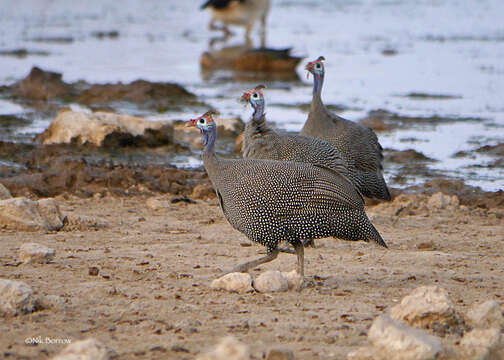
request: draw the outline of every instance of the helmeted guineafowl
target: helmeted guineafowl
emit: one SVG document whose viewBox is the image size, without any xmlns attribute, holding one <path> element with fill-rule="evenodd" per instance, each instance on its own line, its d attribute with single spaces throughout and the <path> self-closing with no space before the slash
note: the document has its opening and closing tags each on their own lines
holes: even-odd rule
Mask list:
<svg viewBox="0 0 504 360">
<path fill-rule="evenodd" d="M 241 98 L 242 101 L 248 101 L 254 110 L 251 120 L 246 124 L 243 139 L 242 151 L 244 158 L 304 162 L 326 167 L 338 172 L 348 178 L 356 187 L 362 193 L 366 192 L 366 187 L 360 180 L 358 171 L 352 161 L 347 161 L 335 147 L 326 141 L 314 137 L 297 134 L 283 133 L 278 132 L 271 128 L 266 121 L 264 112 L 265 106 L 265 100 L 262 91 L 265 85 L 258 85 L 253 89 L 244 93 Z"/>
<path fill-rule="evenodd" d="M 325 71 L 323 63 L 325 59 L 321 56 L 317 60 L 310 62 L 306 65 L 306 70 L 314 76 L 313 96 L 309 116 L 300 133 L 306 135 L 322 139 L 330 143 L 338 149 L 346 161 L 355 167 L 355 180 L 359 182 L 357 186 L 364 196 L 390 201 L 391 197 L 382 173 L 383 169 L 382 163 L 383 159 L 382 148 L 378 141 L 376 134 L 369 128 L 357 123 L 345 119 L 334 114 L 326 108 L 321 99 L 321 93 Z"/>
<path fill-rule="evenodd" d="M 374 241 L 383 247 L 387 246 L 364 212 L 364 201 L 350 181 L 336 172 L 325 168 L 306 163 L 249 159 L 224 159 L 217 156 L 214 151 L 214 146 L 217 135 L 217 127 L 212 116 L 213 112 L 208 112 L 198 118 L 190 120 L 190 124 L 199 128 L 204 138 L 203 162 L 218 197 L 221 207 L 226 218 L 234 228 L 245 234 L 249 239 L 267 247 L 267 255 L 258 259 L 246 262 L 235 267 L 232 271 L 246 272 L 250 268 L 271 261 L 277 257 L 279 251 L 278 244 L 282 241 L 286 241 L 293 245 L 298 257 L 297 273 L 304 276 L 304 253 L 303 240 L 332 236 L 348 240 Z"/>
</svg>

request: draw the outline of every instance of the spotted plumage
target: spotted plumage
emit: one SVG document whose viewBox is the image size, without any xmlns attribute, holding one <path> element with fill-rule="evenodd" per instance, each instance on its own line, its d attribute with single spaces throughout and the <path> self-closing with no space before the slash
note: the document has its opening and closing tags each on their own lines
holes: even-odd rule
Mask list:
<svg viewBox="0 0 504 360">
<path fill-rule="evenodd" d="M 364 212 L 364 204 L 361 196 L 351 183 L 343 176 L 329 169 L 305 163 L 249 159 L 224 159 L 215 155 L 214 150 L 217 128 L 210 112 L 190 121 L 204 134 L 205 148 L 203 152 L 203 159 L 206 170 L 218 196 L 224 215 L 233 227 L 243 233 L 250 239 L 267 247 L 268 255 L 261 263 L 273 260 L 278 252 L 278 244 L 282 241 L 286 241 L 293 245 L 298 255 L 298 272 L 303 272 L 302 264 L 303 240 L 332 236 L 348 240 L 374 241 L 380 245 L 386 247 L 385 243 Z M 237 268 L 246 271 L 251 263 L 257 265 L 257 260 Z"/>
<path fill-rule="evenodd" d="M 304 135 L 315 137 L 326 141 L 335 146 L 351 167 L 350 171 L 355 174 L 353 180 L 364 196 L 390 201 L 391 197 L 382 173 L 383 169 L 382 163 L 383 159 L 382 148 L 375 133 L 369 128 L 335 115 L 324 106 L 321 97 L 321 91 L 325 73 L 323 56 L 307 64 L 306 69 L 313 74 L 314 80 L 313 96 L 309 116 L 300 133 Z"/>
<path fill-rule="evenodd" d="M 252 117 L 245 127 L 242 149 L 243 157 L 250 159 L 265 159 L 285 161 L 292 161 L 309 163 L 326 167 L 337 172 L 346 177 L 361 191 L 359 178 L 352 163 L 345 160 L 337 149 L 326 141 L 309 136 L 280 132 L 273 129 L 266 121 L 264 112 L 265 106 L 265 100 L 262 91 L 265 85 L 258 85 L 253 89 L 244 93 L 241 98 L 242 101 L 248 101 L 254 110 Z"/>
</svg>

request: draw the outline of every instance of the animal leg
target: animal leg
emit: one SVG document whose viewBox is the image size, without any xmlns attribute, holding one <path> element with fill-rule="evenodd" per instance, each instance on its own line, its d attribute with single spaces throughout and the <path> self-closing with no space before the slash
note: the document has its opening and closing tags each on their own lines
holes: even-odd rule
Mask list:
<svg viewBox="0 0 504 360">
<path fill-rule="evenodd" d="M 261 18 L 261 48 L 265 48 L 266 46 L 266 18 L 267 14 L 263 14 L 263 15 Z"/>
<path fill-rule="evenodd" d="M 297 255 L 297 263 L 296 272 L 302 277 L 300 278 L 304 278 L 304 247 L 303 243 L 299 241 L 300 242 L 295 243 L 294 245 L 295 251 Z"/>
<path fill-rule="evenodd" d="M 270 252 L 265 256 L 257 259 L 245 262 L 236 266 L 230 271 L 227 273 L 234 272 L 246 272 L 250 269 L 262 264 L 269 262 L 277 258 L 279 251 L 279 249 L 275 249 Z"/>
<path fill-rule="evenodd" d="M 304 247 L 309 247 L 316 248 L 315 244 L 313 239 L 309 239 L 311 240 L 305 240 L 303 243 Z"/>
<path fill-rule="evenodd" d="M 211 21 L 209 24 L 209 29 L 212 30 L 219 31 L 223 31 L 225 35 L 225 37 L 232 35 L 232 33 L 227 26 L 223 25 L 221 26 L 217 26 L 215 20 L 211 20 Z"/>
<path fill-rule="evenodd" d="M 278 248 L 279 252 L 292 254 L 296 254 L 296 251 L 292 249 L 288 248 Z"/>
<path fill-rule="evenodd" d="M 247 47 L 251 48 L 253 45 L 252 41 L 251 40 L 250 35 L 252 28 L 252 24 L 248 24 L 246 27 L 245 36 L 245 42 Z"/>
</svg>

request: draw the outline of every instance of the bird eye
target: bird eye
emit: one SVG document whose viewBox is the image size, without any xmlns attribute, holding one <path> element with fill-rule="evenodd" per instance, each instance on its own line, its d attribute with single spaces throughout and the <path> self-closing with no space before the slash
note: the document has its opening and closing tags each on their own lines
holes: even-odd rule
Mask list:
<svg viewBox="0 0 504 360">
<path fill-rule="evenodd" d="M 259 96 L 258 93 L 254 93 L 252 96 L 252 98 L 256 99 L 260 97 Z"/>
<path fill-rule="evenodd" d="M 315 65 L 315 69 L 320 70 L 322 67 L 320 63 L 318 63 Z"/>
<path fill-rule="evenodd" d="M 204 124 L 205 120 L 204 122 L 204 119 L 200 119 L 199 122 L 200 124 Z"/>
</svg>

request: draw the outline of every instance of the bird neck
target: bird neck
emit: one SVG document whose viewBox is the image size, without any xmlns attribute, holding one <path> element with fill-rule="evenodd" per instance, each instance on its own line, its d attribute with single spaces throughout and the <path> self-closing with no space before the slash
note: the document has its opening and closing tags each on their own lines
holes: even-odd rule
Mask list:
<svg viewBox="0 0 504 360">
<path fill-rule="evenodd" d="M 315 74 L 314 77 L 313 95 L 313 99 L 312 103 L 319 102 L 321 103 L 321 93 L 324 79 L 324 75 L 319 75 Z"/>
<path fill-rule="evenodd" d="M 252 116 L 252 121 L 259 124 L 264 123 L 265 119 L 264 118 L 264 111 L 265 105 L 264 107 L 264 102 L 260 102 L 262 103 L 257 104 L 254 107 L 254 112 Z"/>
<path fill-rule="evenodd" d="M 203 151 L 205 155 L 210 155 L 214 154 L 214 147 L 217 135 L 217 126 L 213 123 L 209 128 L 209 129 L 203 132 L 204 140 L 204 144 L 205 146 Z"/>
</svg>

